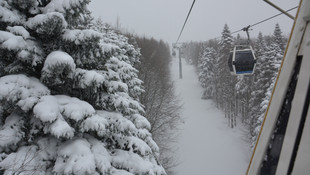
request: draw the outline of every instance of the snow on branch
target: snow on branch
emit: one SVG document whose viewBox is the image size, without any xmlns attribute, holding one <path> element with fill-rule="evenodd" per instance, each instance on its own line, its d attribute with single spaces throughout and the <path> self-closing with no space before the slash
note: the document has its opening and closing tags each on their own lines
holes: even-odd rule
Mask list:
<svg viewBox="0 0 310 175">
<path fill-rule="evenodd" d="M 81 129 L 79 129 L 83 132 L 93 131 L 97 131 L 98 136 L 102 136 L 106 135 L 107 131 L 108 123 L 107 119 L 103 116 L 101 115 L 95 114 L 83 121 L 81 125 Z"/>
<path fill-rule="evenodd" d="M 5 49 L 6 49 L 13 52 L 12 53 L 16 52 L 16 56 L 14 56 L 11 58 L 4 58 L 9 60 L 12 61 L 16 59 L 26 63 L 31 63 L 32 66 L 35 66 L 43 60 L 43 54 L 44 54 L 42 50 L 35 41 L 31 40 L 31 38 L 28 32 L 21 26 L 16 26 L 12 27 L 7 27 L 7 30 L 11 32 L 4 31 L 0 31 L 0 48 Z M 9 66 L 5 69 L 8 69 L 10 73 L 11 72 L 13 68 L 10 68 Z"/>
<path fill-rule="evenodd" d="M 52 1 L 43 8 L 42 7 L 42 11 L 45 13 L 57 11 L 58 12 L 65 13 L 66 11 L 76 7 L 80 7 L 82 3 L 87 1 L 89 0 L 50 0 Z"/>
<path fill-rule="evenodd" d="M 46 96 L 42 97 L 38 103 L 34 107 L 33 111 L 35 116 L 43 122 L 47 122 L 52 124 L 46 126 L 44 130 L 46 133 L 50 133 L 58 138 L 61 137 L 68 138 L 72 138 L 74 135 L 74 130 L 66 120 L 70 119 L 77 122 L 82 120 L 95 114 L 95 109 L 91 105 L 84 101 L 79 100 L 79 99 L 66 96 L 62 95 L 58 95 L 54 96 Z"/>
<path fill-rule="evenodd" d="M 130 115 L 132 116 L 130 117 L 132 121 L 133 121 L 137 128 L 145 128 L 149 130 L 151 129 L 151 125 L 149 121 L 146 118 L 139 114 L 132 114 L 134 115 Z"/>
<path fill-rule="evenodd" d="M 53 35 L 58 34 L 67 27 L 68 24 L 67 23 L 63 15 L 64 14 L 62 14 L 58 12 L 49 12 L 51 13 L 43 14 L 39 14 L 33 17 L 34 18 L 29 18 L 27 22 L 26 21 L 26 26 L 33 30 L 34 30 L 39 34 Z"/>
<path fill-rule="evenodd" d="M 7 29 L 8 31 L 16 35 L 22 36 L 25 40 L 26 39 L 30 38 L 30 35 L 28 31 L 22 26 L 14 26 L 12 27 L 8 26 Z"/>
<path fill-rule="evenodd" d="M 20 147 L 16 153 L 12 153 L 1 162 L 0 163 L 0 167 L 6 169 L 6 173 L 4 174 L 15 174 L 32 175 L 36 175 L 45 174 L 46 165 L 42 159 L 39 155 L 38 148 L 38 147 L 33 145 L 31 146 L 26 146 Z"/>
<path fill-rule="evenodd" d="M 13 9 L 9 6 L 7 2 L 3 1 L 1 1 L 0 7 L 0 11 L 1 21 L 11 23 L 18 24 L 22 23 L 22 22 L 24 18 L 25 17 L 21 15 L 18 11 Z"/>
<path fill-rule="evenodd" d="M 34 110 L 33 110 L 36 117 L 40 119 L 43 122 L 51 122 L 55 121 L 58 117 L 62 115 L 73 120 L 78 121 L 83 119 L 94 114 L 95 110 L 91 105 L 84 101 L 80 100 L 77 98 L 67 96 L 63 95 L 57 95 L 55 96 L 45 96 L 41 98 L 39 102 L 35 105 Z"/>
<path fill-rule="evenodd" d="M 87 41 L 90 41 L 94 39 L 95 38 L 99 39 L 102 38 L 102 34 L 93 30 L 88 30 L 90 29 L 83 30 L 76 29 L 72 30 L 65 30 L 64 34 L 62 36 L 63 39 L 67 41 L 74 42 L 76 44 L 81 44 Z"/>
<path fill-rule="evenodd" d="M 22 36 L 17 36 L 9 32 L 4 31 L 0 31 L 0 43 L 1 48 L 4 48 L 10 50 L 20 50 L 24 48 L 26 48 L 26 44 L 27 44 L 25 40 L 24 40 Z"/>
<path fill-rule="evenodd" d="M 125 118 L 119 113 L 103 111 L 97 111 L 97 115 L 98 115 L 101 117 L 105 118 L 105 121 L 106 120 L 110 130 L 114 133 L 127 133 L 127 135 L 131 135 L 137 132 L 137 129 L 133 123 L 129 120 Z"/>
<path fill-rule="evenodd" d="M 156 160 L 148 160 L 144 159 L 137 154 L 130 152 L 122 150 L 115 150 L 112 155 L 112 165 L 117 168 L 126 170 L 134 174 L 155 174 L 155 172 L 159 173 L 160 174 L 165 174 L 165 173 L 164 169 L 160 166 L 156 166 L 156 163 L 151 162 Z"/>
<path fill-rule="evenodd" d="M 89 88 L 89 87 L 94 85 L 97 88 L 101 87 L 105 82 L 105 81 L 107 78 L 105 74 L 98 72 L 94 70 L 86 70 L 78 68 L 77 68 L 74 73 L 74 76 L 76 84 L 78 87 L 83 89 L 85 88 Z"/>
<path fill-rule="evenodd" d="M 27 111 L 32 108 L 35 103 L 39 100 L 39 97 L 50 94 L 50 92 L 47 87 L 46 87 L 37 79 L 32 77 L 28 77 L 24 75 L 20 74 L 21 75 L 8 75 L 0 78 L 0 100 L 5 100 L 13 102 L 17 102 L 17 104 L 22 110 Z"/>
<path fill-rule="evenodd" d="M 33 110 L 35 116 L 41 120 L 43 122 L 52 122 L 56 120 L 60 115 L 61 117 L 61 111 L 57 102 L 57 99 L 53 96 L 45 96 L 40 99 L 40 100 L 35 106 Z"/>
<path fill-rule="evenodd" d="M 65 52 L 61 51 L 52 51 L 47 57 L 44 63 L 44 67 L 43 67 L 42 71 L 45 71 L 47 73 L 51 73 L 49 69 L 52 67 L 61 65 L 62 64 L 67 64 L 71 70 L 75 70 L 75 66 L 76 67 L 73 59 L 70 55 Z"/>
<path fill-rule="evenodd" d="M 12 114 L 6 118 L 5 123 L 1 128 L 0 133 L 0 147 L 4 147 L 12 145 L 16 145 L 24 136 L 24 132 L 21 131 L 21 129 L 23 125 L 23 120 L 21 120 L 21 116 L 18 115 L 13 113 L 14 114 Z"/>
<path fill-rule="evenodd" d="M 61 51 L 52 51 L 47 57 L 44 63 L 44 65 L 42 71 L 42 75 L 41 77 L 44 82 L 50 84 L 60 84 L 64 83 L 67 78 L 72 78 L 75 70 L 76 66 L 73 59 L 70 55 L 65 52 Z"/>
<path fill-rule="evenodd" d="M 57 157 L 53 171 L 58 173 L 61 174 L 72 174 L 79 175 L 92 174 L 96 172 L 95 155 L 93 154 L 92 153 L 89 142 L 85 139 L 74 139 L 76 140 L 72 140 L 68 141 L 61 146 L 58 151 L 58 157 Z"/>
</svg>

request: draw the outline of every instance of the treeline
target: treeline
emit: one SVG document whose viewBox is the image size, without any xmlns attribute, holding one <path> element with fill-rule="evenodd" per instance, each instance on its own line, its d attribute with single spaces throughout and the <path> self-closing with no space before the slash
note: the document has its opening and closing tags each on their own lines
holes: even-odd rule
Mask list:
<svg viewBox="0 0 310 175">
<path fill-rule="evenodd" d="M 168 175 L 172 175 L 176 174 L 175 168 L 178 163 L 175 157 L 175 148 L 173 144 L 176 140 L 178 133 L 178 127 L 181 120 L 180 113 L 181 104 L 179 100 L 175 95 L 174 90 L 174 85 L 171 80 L 170 73 L 170 63 L 172 59 L 169 44 L 162 40 L 158 40 L 154 38 L 144 36 L 140 36 L 129 32 L 125 29 L 118 26 L 122 26 L 118 22 L 115 27 L 103 22 L 101 18 L 98 18 L 93 26 L 100 26 L 101 31 L 104 32 L 111 30 L 124 35 L 128 38 L 128 42 L 134 46 L 139 52 L 139 62 L 135 64 L 135 67 L 138 71 L 139 78 L 143 83 L 144 92 L 139 96 L 139 102 L 144 106 L 144 115 L 151 125 L 150 133 L 152 134 L 152 137 L 158 146 L 160 151 L 159 159 L 167 174 Z"/>
<path fill-rule="evenodd" d="M 205 90 L 202 98 L 212 99 L 218 108 L 225 112 L 225 118 L 227 118 L 228 124 L 231 128 L 235 127 L 240 120 L 248 129 L 248 137 L 252 147 L 254 146 L 266 111 L 283 55 L 287 39 L 283 36 L 279 25 L 277 23 L 272 36 L 263 36 L 261 32 L 256 38 L 251 38 L 251 44 L 254 49 L 257 60 L 256 68 L 253 75 L 248 75 L 238 76 L 230 74 L 228 66 L 228 56 L 234 45 L 238 45 L 247 44 L 247 39 L 243 38 L 239 35 L 232 37 L 229 27 L 225 24 L 220 40 L 213 39 L 206 42 L 200 43 L 190 42 L 192 43 L 185 43 L 183 48 L 186 60 L 191 63 L 196 67 L 200 83 Z"/>
<path fill-rule="evenodd" d="M 152 126 L 150 131 L 155 141 L 158 145 L 160 149 L 160 160 L 167 174 L 170 175 L 176 174 L 175 169 L 177 162 L 175 158 L 175 148 L 173 145 L 178 134 L 177 129 L 181 120 L 179 110 L 181 107 L 179 100 L 175 95 L 174 90 L 174 86 L 171 80 L 170 73 L 170 69 L 171 55 L 169 45 L 161 40 L 156 40 L 153 38 L 142 37 L 136 36 L 135 39 L 139 48 L 141 49 L 141 63 L 138 67 L 139 73 L 139 78 L 144 82 L 143 85 L 145 90 L 140 99 L 145 108 L 145 116 Z"/>
</svg>

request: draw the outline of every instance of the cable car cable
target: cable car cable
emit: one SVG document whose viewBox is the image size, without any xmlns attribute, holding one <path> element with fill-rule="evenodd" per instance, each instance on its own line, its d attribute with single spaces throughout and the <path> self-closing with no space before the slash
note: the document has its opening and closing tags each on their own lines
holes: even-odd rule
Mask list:
<svg viewBox="0 0 310 175">
<path fill-rule="evenodd" d="M 265 19 L 254 24 L 248 26 L 246 27 L 250 27 L 249 28 L 257 25 L 272 19 L 285 13 L 280 13 L 278 14 L 277 14 L 268 18 Z M 245 31 L 243 29 L 247 28 L 245 27 L 241 29 L 233 32 L 231 34 L 237 33 L 241 31 Z M 294 7 L 290 9 L 289 9 L 285 12 L 288 12 L 298 8 L 298 6 Z"/>
<path fill-rule="evenodd" d="M 281 13 L 277 14 L 273 16 L 270 17 L 258 22 L 248 26 L 246 27 L 253 27 L 260 24 L 272 19 L 283 14 L 284 13 Z M 244 28 L 237 30 L 233 32 L 231 32 L 231 35 L 237 33 L 238 33 L 245 30 L 242 29 L 246 28 L 244 26 Z M 298 8 L 298 6 L 294 7 L 290 9 L 289 9 L 285 12 L 288 12 Z M 221 36 L 214 38 L 215 39 L 221 38 Z"/>
<path fill-rule="evenodd" d="M 181 35 L 182 35 L 182 33 L 186 24 L 191 12 L 196 0 L 193 0 L 193 2 L 187 16 L 182 28 L 177 40 L 176 42 L 177 44 L 179 40 Z"/>
<path fill-rule="evenodd" d="M 280 13 L 264 20 L 259 22 L 252 25 L 250 26 L 252 27 L 259 24 L 269 20 L 285 13 Z M 294 7 L 286 11 L 287 12 L 289 12 L 290 11 L 298 8 L 298 6 Z"/>
</svg>

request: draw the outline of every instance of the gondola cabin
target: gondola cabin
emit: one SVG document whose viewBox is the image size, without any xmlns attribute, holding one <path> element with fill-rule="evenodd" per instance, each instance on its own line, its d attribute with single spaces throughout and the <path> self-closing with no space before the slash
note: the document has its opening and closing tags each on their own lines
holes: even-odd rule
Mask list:
<svg viewBox="0 0 310 175">
<path fill-rule="evenodd" d="M 176 53 L 174 49 L 172 51 L 172 56 L 176 56 Z"/>
<path fill-rule="evenodd" d="M 230 54 L 229 56 L 228 63 L 230 71 L 232 74 L 241 75 L 249 75 L 253 74 L 255 68 L 256 62 L 256 60 L 252 47 L 248 45 L 236 45 L 233 50 Z"/>
</svg>

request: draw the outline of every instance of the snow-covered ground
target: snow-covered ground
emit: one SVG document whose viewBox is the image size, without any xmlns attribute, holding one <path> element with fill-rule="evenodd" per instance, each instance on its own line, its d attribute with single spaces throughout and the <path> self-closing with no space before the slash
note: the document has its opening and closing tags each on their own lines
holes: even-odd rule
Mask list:
<svg viewBox="0 0 310 175">
<path fill-rule="evenodd" d="M 245 141 L 243 136 L 242 127 L 239 127 L 232 129 L 228 127 L 223 112 L 219 111 L 212 102 L 211 100 L 205 100 L 201 99 L 202 92 L 203 90 L 199 84 L 198 79 L 193 66 L 186 64 L 184 60 L 182 60 L 183 66 L 183 79 L 179 79 L 179 65 L 178 58 L 173 58 L 172 67 L 172 78 L 176 87 L 176 94 L 181 98 L 183 105 L 182 113 L 185 123 L 181 127 L 181 131 L 177 145 L 179 147 L 178 154 L 180 164 L 177 166 L 178 175 L 240 175 L 245 174 L 250 158 L 250 154 L 249 147 Z"/>
</svg>

